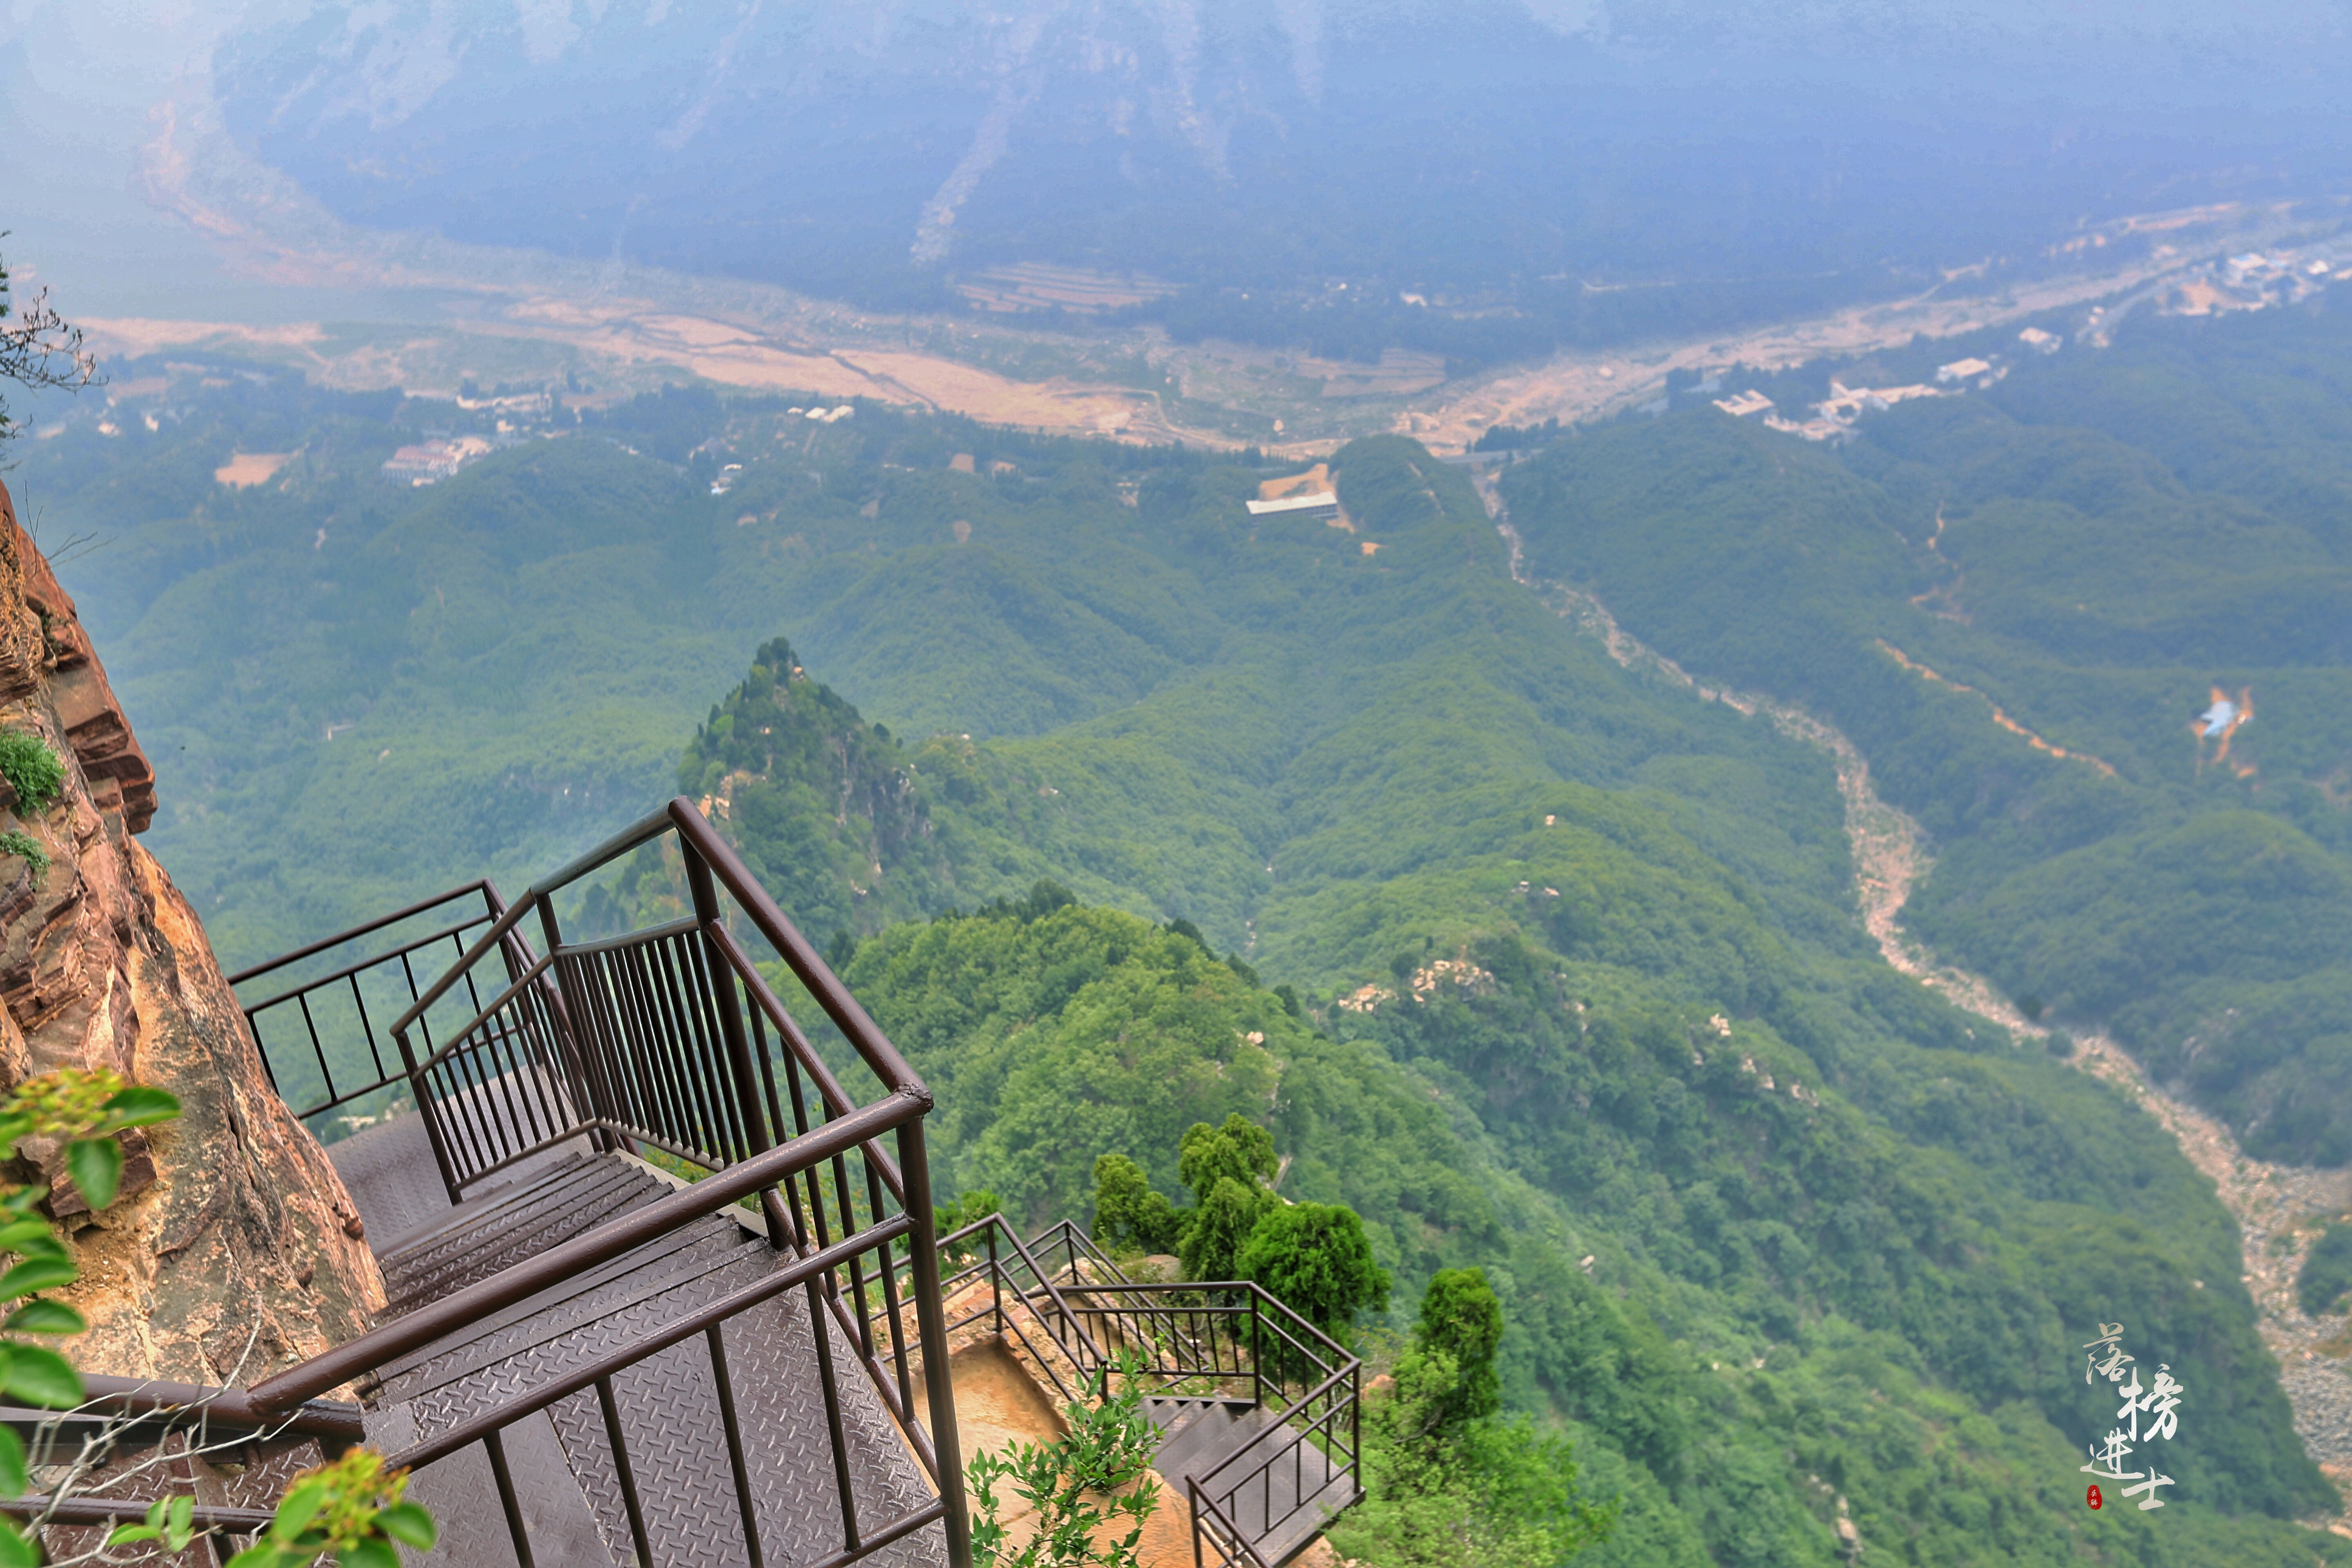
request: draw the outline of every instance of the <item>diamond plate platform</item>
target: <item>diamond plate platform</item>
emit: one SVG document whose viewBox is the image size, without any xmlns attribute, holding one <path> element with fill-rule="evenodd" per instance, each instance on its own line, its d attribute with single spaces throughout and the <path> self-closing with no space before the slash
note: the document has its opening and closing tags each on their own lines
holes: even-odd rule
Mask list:
<svg viewBox="0 0 2352 1568">
<path fill-rule="evenodd" d="M 379 1369 L 380 1388 L 368 1418 L 369 1438 L 394 1448 L 449 1428 L 644 1338 L 787 1262 L 731 1216 L 704 1217 Z M 795 1289 L 728 1319 L 720 1330 L 764 1562 L 785 1568 L 834 1557 L 845 1545 L 843 1511 L 807 1291 Z M 750 1562 L 709 1343 L 698 1335 L 615 1373 L 611 1383 L 655 1565 L 719 1568 Z M 621 1156 L 569 1156 L 412 1228 L 382 1256 L 393 1318 L 675 1190 L 664 1178 Z M 584 1389 L 509 1431 L 508 1455 L 537 1563 L 636 1562 L 620 1477 L 595 1392 Z M 848 1342 L 828 1311 L 817 1313 L 835 1374 L 852 1500 L 862 1532 L 923 1505 L 932 1494 Z M 420 1473 L 418 1496 L 441 1512 L 464 1561 L 504 1564 L 513 1558 L 485 1452 L 478 1446 Z M 877 1552 L 866 1561 L 905 1568 L 943 1561 L 945 1543 L 936 1524 Z"/>
</svg>

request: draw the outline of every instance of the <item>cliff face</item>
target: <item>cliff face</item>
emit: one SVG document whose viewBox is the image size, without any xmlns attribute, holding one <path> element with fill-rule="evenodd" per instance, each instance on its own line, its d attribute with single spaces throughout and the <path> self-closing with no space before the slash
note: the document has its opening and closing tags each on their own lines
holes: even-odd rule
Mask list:
<svg viewBox="0 0 2352 1568">
<path fill-rule="evenodd" d="M 39 843 L 53 861 L 44 876 L 19 858 L 0 857 L 0 1088 L 52 1068 L 108 1068 L 179 1096 L 184 1114 L 129 1148 L 122 1198 L 95 1219 L 68 1185 L 59 1185 L 53 1206 L 75 1237 L 85 1278 L 68 1295 L 93 1323 L 73 1350 L 86 1371 L 208 1383 L 246 1382 L 357 1333 L 382 1300 L 382 1284 L 348 1194 L 318 1144 L 276 1098 L 194 910 L 135 837 L 155 813 L 153 778 L 64 592 L 0 490 L 0 728 L 38 735 L 67 763 L 65 791 L 47 811 L 32 814 L 0 783 L 0 830 L 19 829 Z"/>
</svg>

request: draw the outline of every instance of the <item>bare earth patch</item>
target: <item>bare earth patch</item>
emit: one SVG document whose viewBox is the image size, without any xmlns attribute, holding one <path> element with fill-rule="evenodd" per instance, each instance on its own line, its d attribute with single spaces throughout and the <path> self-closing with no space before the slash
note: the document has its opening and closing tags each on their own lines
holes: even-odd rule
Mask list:
<svg viewBox="0 0 2352 1568">
<path fill-rule="evenodd" d="M 214 475 L 216 482 L 231 488 L 249 488 L 267 482 L 291 458 L 292 453 L 239 453 L 233 454 L 228 463 L 215 468 Z"/>
</svg>

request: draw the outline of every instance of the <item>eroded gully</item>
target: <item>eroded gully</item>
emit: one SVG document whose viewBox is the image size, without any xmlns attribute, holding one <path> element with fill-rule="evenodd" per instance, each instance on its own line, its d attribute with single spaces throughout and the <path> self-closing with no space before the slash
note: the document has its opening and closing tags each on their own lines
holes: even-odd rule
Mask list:
<svg viewBox="0 0 2352 1568">
<path fill-rule="evenodd" d="M 2260 1335 L 2276 1359 L 2297 1432 L 2313 1458 L 2348 1496 L 2352 1490 L 2352 1328 L 2343 1317 L 2308 1317 L 2297 1303 L 2294 1284 L 2305 1257 L 2331 1217 L 2352 1215 L 2352 1172 L 2273 1163 L 2247 1157 L 2225 1126 L 2149 1081 L 2137 1062 L 2103 1032 L 2065 1029 L 2074 1066 L 2118 1086 L 2169 1133 L 2193 1165 L 2211 1180 L 2242 1233 L 2243 1282 L 2258 1306 Z M 1800 709 L 1763 695 L 1706 685 L 1622 628 L 1597 597 L 1566 585 L 1532 577 L 1491 473 L 1477 476 L 1478 489 L 1509 549 L 1511 574 L 1580 630 L 1599 641 L 1615 662 L 1774 725 L 1782 733 L 1825 752 L 1833 763 L 1855 874 L 1857 903 L 1866 930 L 1889 964 L 1931 987 L 1955 1005 L 2028 1042 L 2046 1043 L 2053 1029 L 2026 1018 L 1985 978 L 1943 962 L 1903 926 L 1900 916 L 1911 891 L 1933 866 L 1917 824 L 1875 795 L 1865 757 L 1841 731 Z M 2326 1522 L 2339 1533 L 2352 1535 L 2352 1510 Z"/>
</svg>

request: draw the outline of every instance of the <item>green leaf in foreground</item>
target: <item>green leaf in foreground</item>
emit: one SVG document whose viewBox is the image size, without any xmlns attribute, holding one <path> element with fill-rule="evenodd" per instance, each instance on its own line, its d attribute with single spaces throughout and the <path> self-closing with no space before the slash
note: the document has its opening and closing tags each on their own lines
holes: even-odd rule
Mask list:
<svg viewBox="0 0 2352 1568">
<path fill-rule="evenodd" d="M 156 1124 L 175 1118 L 181 1111 L 179 1100 L 169 1092 L 150 1087 L 133 1086 L 123 1089 L 109 1098 L 102 1108 L 107 1113 L 101 1126 L 110 1131 Z"/>
<path fill-rule="evenodd" d="M 111 1204 L 116 1196 L 124 1163 L 121 1148 L 110 1136 L 73 1141 L 66 1149 L 66 1166 L 74 1182 L 92 1209 L 100 1211 Z"/>
<path fill-rule="evenodd" d="M 77 1310 L 63 1302 L 36 1297 L 7 1318 L 0 1327 L 10 1332 L 65 1335 L 84 1332 L 88 1327 L 87 1320 Z"/>
<path fill-rule="evenodd" d="M 5 1394 L 35 1407 L 67 1409 L 79 1404 L 85 1395 L 82 1381 L 71 1363 L 56 1352 L 26 1344 L 11 1345 L 5 1380 Z"/>
<path fill-rule="evenodd" d="M 386 1509 L 378 1516 L 377 1524 L 383 1532 L 396 1541 L 422 1551 L 431 1549 L 437 1540 L 437 1530 L 429 1513 L 421 1505 L 403 1501 Z"/>
<path fill-rule="evenodd" d="M 59 1288 L 79 1279 L 79 1268 L 68 1258 L 44 1256 L 28 1258 L 0 1275 L 0 1300 L 28 1296 L 41 1290 Z"/>
</svg>

